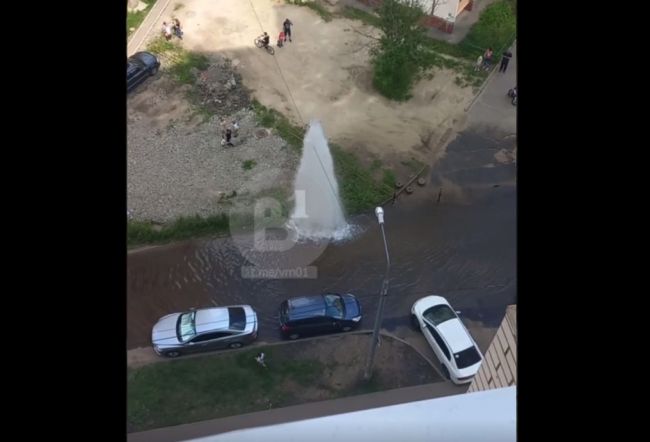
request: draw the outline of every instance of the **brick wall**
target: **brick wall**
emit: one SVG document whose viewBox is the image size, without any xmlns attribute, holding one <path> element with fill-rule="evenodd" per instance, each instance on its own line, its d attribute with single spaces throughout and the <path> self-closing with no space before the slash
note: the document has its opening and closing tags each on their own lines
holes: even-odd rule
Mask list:
<svg viewBox="0 0 650 442">
<path fill-rule="evenodd" d="M 467 392 L 480 391 L 511 386 L 516 384 L 517 369 L 516 310 L 516 305 L 510 305 L 506 311 L 506 315 L 501 324 L 488 350 L 484 356 L 484 360 L 477 374 L 471 384 Z"/>
</svg>

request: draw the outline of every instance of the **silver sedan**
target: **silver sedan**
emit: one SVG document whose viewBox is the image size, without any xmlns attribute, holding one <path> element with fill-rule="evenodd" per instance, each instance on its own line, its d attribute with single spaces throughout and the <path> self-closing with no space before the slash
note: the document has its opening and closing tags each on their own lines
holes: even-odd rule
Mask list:
<svg viewBox="0 0 650 442">
<path fill-rule="evenodd" d="M 182 354 L 225 348 L 239 348 L 257 339 L 258 322 L 256 312 L 248 305 L 231 306 L 192 310 L 187 312 L 170 314 L 162 318 L 154 325 L 152 333 L 152 343 L 155 352 L 161 356 L 176 357 Z"/>
</svg>

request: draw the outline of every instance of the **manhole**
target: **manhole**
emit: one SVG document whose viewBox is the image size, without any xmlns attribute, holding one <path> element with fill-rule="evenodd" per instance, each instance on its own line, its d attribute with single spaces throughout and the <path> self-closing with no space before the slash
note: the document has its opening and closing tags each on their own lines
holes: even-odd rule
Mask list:
<svg viewBox="0 0 650 442">
<path fill-rule="evenodd" d="M 403 187 L 403 183 L 399 181 L 398 180 L 395 184 L 395 187 L 399 189 L 399 188 Z"/>
<path fill-rule="evenodd" d="M 412 186 L 408 186 L 405 190 L 407 191 L 405 192 L 409 194 L 413 193 L 414 190 Z"/>
<path fill-rule="evenodd" d="M 423 178 L 418 178 L 417 183 L 419 184 L 417 185 L 424 186 L 426 184 L 426 180 Z"/>
</svg>

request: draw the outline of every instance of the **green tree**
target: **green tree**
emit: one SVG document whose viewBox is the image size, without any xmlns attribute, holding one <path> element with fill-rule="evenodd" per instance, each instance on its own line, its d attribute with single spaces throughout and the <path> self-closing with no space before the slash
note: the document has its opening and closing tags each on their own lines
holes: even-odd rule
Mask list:
<svg viewBox="0 0 650 442">
<path fill-rule="evenodd" d="M 378 27 L 383 33 L 377 45 L 373 50 L 373 85 L 382 95 L 395 100 L 405 100 L 409 98 L 411 89 L 423 64 L 423 48 L 426 40 L 425 29 L 419 24 L 425 15 L 420 0 L 384 0 L 377 11 L 379 18 Z"/>
</svg>

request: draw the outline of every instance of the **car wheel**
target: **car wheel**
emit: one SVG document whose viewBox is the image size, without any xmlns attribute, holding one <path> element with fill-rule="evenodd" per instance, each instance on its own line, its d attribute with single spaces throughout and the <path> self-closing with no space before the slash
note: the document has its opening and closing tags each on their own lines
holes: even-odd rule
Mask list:
<svg viewBox="0 0 650 442">
<path fill-rule="evenodd" d="M 299 338 L 299 334 L 295 333 L 288 335 L 289 339 L 294 340 Z"/>
<path fill-rule="evenodd" d="M 173 358 L 180 356 L 180 352 L 176 351 L 171 351 L 164 354 L 166 357 Z"/>
<path fill-rule="evenodd" d="M 152 69 L 151 68 L 150 75 L 152 76 L 156 75 L 158 71 L 159 67 L 158 68 L 157 66 Z"/>
<path fill-rule="evenodd" d="M 411 325 L 413 329 L 417 331 L 421 331 L 420 325 L 416 315 L 412 314 L 411 315 Z"/>
<path fill-rule="evenodd" d="M 229 348 L 234 349 L 242 348 L 243 344 L 239 342 L 235 342 L 230 344 L 229 343 Z"/>
<path fill-rule="evenodd" d="M 351 330 L 352 328 L 350 326 L 346 326 L 342 328 L 342 330 L 343 332 L 347 332 Z"/>
<path fill-rule="evenodd" d="M 450 380 L 450 375 L 447 367 L 443 364 L 442 367 L 442 372 L 445 379 Z"/>
</svg>

